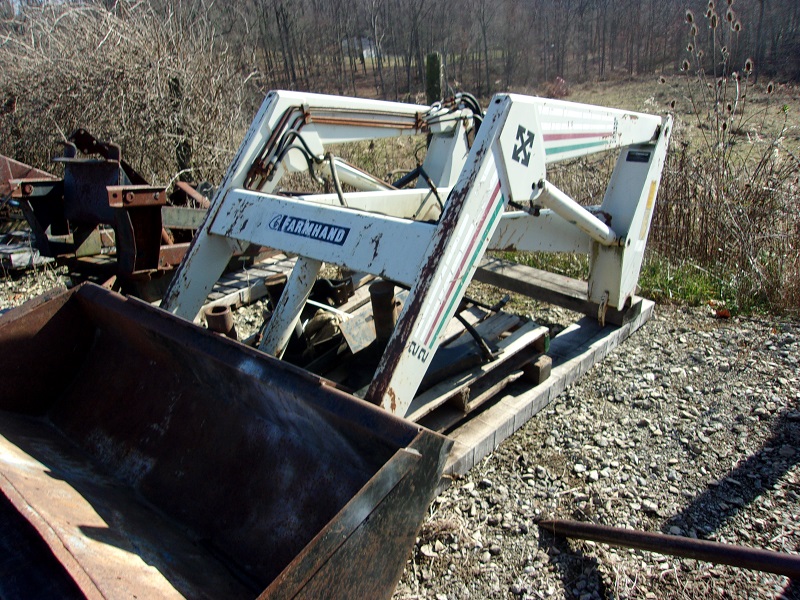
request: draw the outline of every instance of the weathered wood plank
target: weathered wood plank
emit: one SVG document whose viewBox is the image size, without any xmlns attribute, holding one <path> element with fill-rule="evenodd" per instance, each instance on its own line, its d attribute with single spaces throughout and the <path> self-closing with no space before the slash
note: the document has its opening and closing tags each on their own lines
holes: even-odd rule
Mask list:
<svg viewBox="0 0 800 600">
<path fill-rule="evenodd" d="M 599 305 L 588 300 L 588 286 L 587 282 L 556 274 L 493 257 L 488 257 L 481 262 L 473 280 L 485 283 L 538 300 L 556 305 L 597 318 Z M 635 316 L 629 312 L 637 309 L 632 301 L 631 308 L 620 310 L 610 307 L 606 310 L 605 323 L 621 325 Z"/>
<path fill-rule="evenodd" d="M 536 297 L 553 295 L 557 298 L 565 297 L 571 300 L 586 300 L 588 296 L 588 286 L 586 282 L 493 257 L 486 257 L 480 264 L 475 276 L 475 280 L 493 285 L 531 297 Z"/>
<path fill-rule="evenodd" d="M 576 380 L 651 318 L 654 308 L 654 302 L 642 299 L 640 309 L 632 320 L 619 327 L 608 325 L 600 329 L 595 319 L 587 316 L 554 338 L 550 347 L 550 356 L 554 359 L 550 377 L 541 384 L 533 387 L 521 378 L 508 386 L 502 396 L 489 402 L 477 417 L 465 421 L 462 413 L 462 422 L 453 426 L 453 420 L 458 410 L 453 407 L 443 407 L 420 421 L 423 426 L 445 433 L 456 442 L 444 472 L 450 476 L 465 474 L 467 470 L 496 448 L 503 440 L 525 424 L 528 420 L 551 402 L 572 382 Z"/>
<path fill-rule="evenodd" d="M 492 371 L 500 367 L 508 360 L 513 358 L 540 338 L 548 333 L 548 329 L 529 321 L 521 326 L 512 336 L 502 340 L 497 344 L 501 353 L 497 359 L 491 362 L 479 365 L 462 373 L 448 378 L 436 384 L 415 398 L 410 405 L 406 418 L 413 421 L 417 421 L 448 400 L 465 388 L 472 385 Z"/>
<path fill-rule="evenodd" d="M 237 307 L 253 303 L 267 295 L 265 280 L 275 275 L 288 274 L 294 266 L 296 258 L 291 258 L 284 255 L 278 255 L 267 259 L 246 270 L 233 272 L 225 274 L 213 288 L 195 322 L 200 322 L 205 310 L 211 307 L 224 305 Z"/>
</svg>

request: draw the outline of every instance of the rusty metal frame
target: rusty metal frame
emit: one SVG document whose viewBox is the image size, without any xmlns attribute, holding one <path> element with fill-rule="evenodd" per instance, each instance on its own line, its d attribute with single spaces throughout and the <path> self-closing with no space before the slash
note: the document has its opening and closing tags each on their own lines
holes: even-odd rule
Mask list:
<svg viewBox="0 0 800 600">
<path fill-rule="evenodd" d="M 341 391 L 329 382 L 140 302 L 86 283 L 77 288 L 40 297 L 0 317 L 0 367 L 3 389 L 0 405 L 0 490 L 53 553 L 85 596 L 115 597 L 123 593 L 149 597 L 179 593 L 187 597 L 259 596 L 263 598 L 390 598 L 437 486 L 452 442 Z M 38 377 L 30 378 L 30 365 L 36 362 Z"/>
<path fill-rule="evenodd" d="M 0 155 L 0 191 L 5 190 L 20 208 L 34 235 L 37 248 L 45 255 L 69 262 L 80 271 L 82 258 L 116 250 L 115 270 L 124 282 L 136 281 L 138 290 L 144 281 L 159 277 L 179 264 L 189 246 L 186 234 L 176 243 L 165 227 L 162 212 L 168 203 L 164 187 L 151 186 L 123 158 L 121 148 L 115 144 L 99 141 L 84 129 L 77 129 L 65 144 L 64 155 L 53 160 L 64 165 L 65 174 L 63 179 Z M 106 225 L 113 228 L 114 236 L 98 234 L 97 225 Z M 182 184 L 182 189 L 193 198 L 200 200 L 188 184 Z M 184 219 L 187 223 L 198 222 L 194 211 Z"/>
</svg>

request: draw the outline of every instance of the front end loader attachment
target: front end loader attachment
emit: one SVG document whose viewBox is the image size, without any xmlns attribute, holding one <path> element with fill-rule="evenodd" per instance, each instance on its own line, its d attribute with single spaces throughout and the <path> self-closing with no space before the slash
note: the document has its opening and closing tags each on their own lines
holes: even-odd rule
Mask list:
<svg viewBox="0 0 800 600">
<path fill-rule="evenodd" d="M 52 292 L 0 316 L 0 548 L 0 597 L 380 598 L 390 597 L 441 476 L 451 441 L 341 391 L 332 383 L 135 300 L 87 283 L 69 291 Z"/>
</svg>

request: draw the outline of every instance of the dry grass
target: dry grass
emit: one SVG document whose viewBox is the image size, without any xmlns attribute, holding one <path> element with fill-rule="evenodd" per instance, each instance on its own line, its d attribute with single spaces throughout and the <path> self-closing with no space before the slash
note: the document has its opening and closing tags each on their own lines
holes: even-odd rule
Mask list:
<svg viewBox="0 0 800 600">
<path fill-rule="evenodd" d="M 6 109 L 0 111 L 0 152 L 41 168 L 52 169 L 49 158 L 72 131 L 83 126 L 100 139 L 120 143 L 126 156 L 145 178 L 165 184 L 183 167 L 187 180 L 218 179 L 231 159 L 260 99 L 251 77 L 216 35 L 213 23 L 201 9 L 189 20 L 178 12 L 157 13 L 149 3 L 120 4 L 113 12 L 95 4 L 45 4 L 40 7 L 26 7 L 17 19 L 0 23 L 0 102 Z M 178 161 L 177 152 L 191 151 L 189 160 Z"/>
<path fill-rule="evenodd" d="M 570 100 L 654 113 L 671 112 L 677 120 L 658 198 L 642 280 L 645 294 L 664 299 L 683 300 L 695 303 L 712 300 L 724 301 L 737 311 L 767 310 L 793 314 L 800 312 L 800 188 L 798 184 L 800 141 L 800 115 L 796 112 L 798 91 L 790 86 L 751 85 L 746 76 L 732 81 L 733 74 L 711 85 L 704 71 L 698 70 L 679 77 L 662 78 L 661 82 L 631 81 L 575 86 Z M 558 166 L 547 174 L 550 179 L 584 204 L 599 204 L 613 166 L 613 157 L 600 157 Z M 563 260 L 549 259 L 553 267 L 563 271 Z"/>
</svg>

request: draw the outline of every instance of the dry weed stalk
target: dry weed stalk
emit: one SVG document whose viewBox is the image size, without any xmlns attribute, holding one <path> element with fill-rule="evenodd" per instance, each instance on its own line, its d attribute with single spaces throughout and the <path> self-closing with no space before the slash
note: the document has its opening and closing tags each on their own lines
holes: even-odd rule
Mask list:
<svg viewBox="0 0 800 600">
<path fill-rule="evenodd" d="M 11 108 L 0 112 L 0 152 L 42 168 L 52 169 L 48 158 L 70 132 L 81 125 L 100 138 L 120 144 L 127 159 L 148 179 L 165 184 L 181 169 L 188 180 L 218 179 L 229 162 L 255 110 L 256 93 L 252 74 L 242 69 L 244 62 L 230 55 L 217 34 L 204 4 L 195 7 L 190 17 L 176 9 L 160 14 L 149 3 L 117 2 L 113 11 L 96 4 L 48 4 L 28 6 L 13 18 L 0 23 L 0 104 Z"/>
<path fill-rule="evenodd" d="M 708 269 L 722 280 L 742 307 L 763 306 L 779 310 L 797 311 L 800 306 L 800 196 L 797 176 L 798 160 L 783 144 L 787 129 L 788 105 L 779 106 L 772 100 L 773 84 L 757 92 L 751 81 L 755 66 L 749 58 L 738 72 L 732 66 L 730 49 L 735 45 L 742 26 L 731 7 L 722 21 L 710 3 L 703 22 L 687 11 L 689 30 L 688 57 L 682 65 L 686 74 L 686 94 L 692 108 L 695 129 L 685 127 L 673 140 L 651 238 L 658 252 L 672 261 L 691 260 Z M 760 91 L 763 98 L 760 103 L 754 98 Z"/>
</svg>

